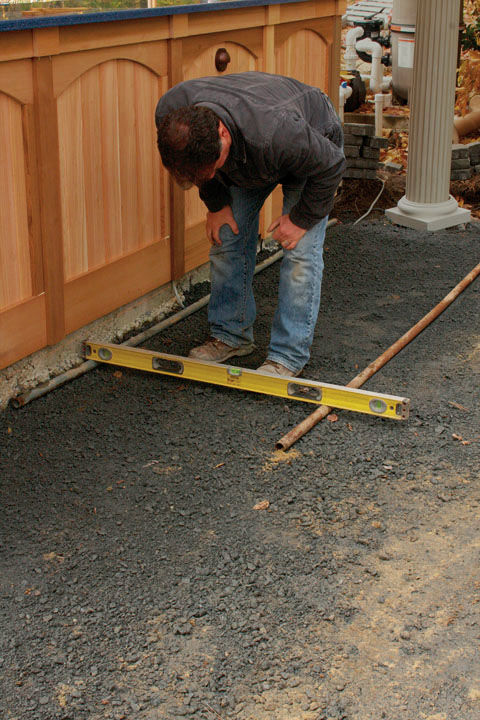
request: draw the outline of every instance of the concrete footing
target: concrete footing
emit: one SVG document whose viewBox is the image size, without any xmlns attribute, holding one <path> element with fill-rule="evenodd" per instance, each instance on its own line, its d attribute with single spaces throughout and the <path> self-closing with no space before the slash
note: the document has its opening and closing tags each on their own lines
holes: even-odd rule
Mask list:
<svg viewBox="0 0 480 720">
<path fill-rule="evenodd" d="M 6 407 L 11 399 L 81 364 L 84 360 L 82 352 L 82 344 L 88 338 L 96 342 L 122 342 L 126 336 L 148 324 L 154 324 L 181 307 L 170 283 L 122 307 L 71 334 L 55 345 L 44 348 L 0 371 L 0 411 Z M 187 291 L 194 285 L 209 279 L 209 263 L 185 275 L 176 285 L 181 301 L 183 292 Z"/>
</svg>

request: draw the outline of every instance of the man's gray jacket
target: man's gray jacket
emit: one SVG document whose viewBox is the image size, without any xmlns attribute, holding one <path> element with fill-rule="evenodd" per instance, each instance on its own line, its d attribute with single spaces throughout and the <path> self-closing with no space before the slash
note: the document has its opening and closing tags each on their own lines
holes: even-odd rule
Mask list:
<svg viewBox="0 0 480 720">
<path fill-rule="evenodd" d="M 343 135 L 340 121 L 330 100 L 322 91 L 291 78 L 257 72 L 248 72 L 215 77 L 206 77 L 183 82 L 170 89 L 159 101 L 156 110 L 157 127 L 165 115 L 181 107 L 194 105 L 210 107 L 226 126 L 232 137 L 232 145 L 225 165 L 217 171 L 214 178 L 200 185 L 200 196 L 210 211 L 215 212 L 230 204 L 229 186 L 234 185 L 247 188 L 260 188 L 279 183 L 288 188 L 303 187 L 300 199 L 289 213 L 292 222 L 303 229 L 309 229 L 331 212 L 335 192 L 345 167 L 345 158 L 343 152 Z"/>
</svg>

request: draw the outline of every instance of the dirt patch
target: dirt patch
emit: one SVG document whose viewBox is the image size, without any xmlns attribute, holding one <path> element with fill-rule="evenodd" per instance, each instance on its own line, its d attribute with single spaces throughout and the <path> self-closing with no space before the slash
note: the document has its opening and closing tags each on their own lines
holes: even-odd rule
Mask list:
<svg viewBox="0 0 480 720">
<path fill-rule="evenodd" d="M 338 192 L 332 216 L 350 221 L 360 217 L 367 211 L 375 200 L 379 196 L 372 210 L 371 218 L 377 218 L 384 214 L 384 210 L 395 206 L 405 193 L 406 175 L 379 172 L 377 180 L 344 179 Z M 382 182 L 386 183 L 382 191 Z"/>
<path fill-rule="evenodd" d="M 451 183 L 450 190 L 451 194 L 456 198 L 460 205 L 470 209 L 474 218 L 480 218 L 480 174 L 475 174 L 473 177 L 465 181 L 456 181 Z"/>
<path fill-rule="evenodd" d="M 348 179 L 344 180 L 338 194 L 333 214 L 337 217 L 350 220 L 354 217 L 359 217 L 367 211 L 375 200 L 382 189 L 382 179 L 386 184 L 372 210 L 372 218 L 379 218 L 385 209 L 395 207 L 400 199 L 405 195 L 406 181 L 406 175 L 379 171 L 377 180 L 364 180 Z M 450 194 L 456 199 L 460 206 L 470 209 L 473 218 L 480 219 L 480 175 L 476 174 L 466 181 L 451 181 L 450 186 Z"/>
</svg>

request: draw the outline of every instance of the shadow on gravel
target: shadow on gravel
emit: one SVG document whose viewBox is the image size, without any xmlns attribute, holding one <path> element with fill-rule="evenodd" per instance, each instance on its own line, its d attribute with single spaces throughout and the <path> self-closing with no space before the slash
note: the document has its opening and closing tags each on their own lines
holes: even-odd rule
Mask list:
<svg viewBox="0 0 480 720">
<path fill-rule="evenodd" d="M 479 305 L 480 284 L 478 280 L 429 328 L 366 384 L 368 389 L 411 397 L 412 413 L 408 422 L 396 422 L 340 411 L 336 422 L 322 422 L 285 454 L 273 451 L 275 442 L 310 412 L 308 405 L 103 366 L 20 410 L 9 409 L 1 416 L 0 715 L 11 720 L 176 720 L 183 717 L 199 720 L 475 720 L 480 714 L 479 607 L 480 418 L 479 403 L 480 349 Z M 427 235 L 396 227 L 383 220 L 338 225 L 328 230 L 322 306 L 311 361 L 304 376 L 344 385 L 439 302 L 480 260 L 478 224 Z M 264 358 L 277 289 L 278 263 L 256 276 L 258 311 L 255 355 L 241 359 L 245 367 L 256 367 Z M 183 355 L 208 332 L 205 309 L 150 340 L 147 347 Z"/>
</svg>

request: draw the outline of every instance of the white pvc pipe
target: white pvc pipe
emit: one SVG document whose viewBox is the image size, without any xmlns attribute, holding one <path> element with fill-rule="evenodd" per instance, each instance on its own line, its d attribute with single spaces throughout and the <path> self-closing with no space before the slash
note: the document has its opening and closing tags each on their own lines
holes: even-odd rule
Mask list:
<svg viewBox="0 0 480 720">
<path fill-rule="evenodd" d="M 352 87 L 345 82 L 342 82 L 339 88 L 339 117 L 342 124 L 344 120 L 344 106 L 347 100 L 352 94 Z"/>
<path fill-rule="evenodd" d="M 357 41 L 364 33 L 363 28 L 356 26 L 348 31 L 346 37 L 346 48 L 344 56 L 346 70 L 349 71 L 355 70 L 357 65 L 358 57 L 355 47 Z"/>
<path fill-rule="evenodd" d="M 363 38 L 358 40 L 355 46 L 356 50 L 358 51 L 370 53 L 372 57 L 371 66 L 370 81 L 369 85 L 371 92 L 378 93 L 382 91 L 384 70 L 381 62 L 382 54 L 382 48 L 380 44 L 373 41 L 369 38 Z"/>
<path fill-rule="evenodd" d="M 390 92 L 389 94 L 377 93 L 374 98 L 375 110 L 375 135 L 381 138 L 383 127 L 383 111 L 385 107 L 391 105 L 392 99 L 392 95 Z"/>
<path fill-rule="evenodd" d="M 383 122 L 384 94 L 380 93 L 376 93 L 374 98 L 375 110 L 375 135 L 382 138 Z"/>
</svg>

